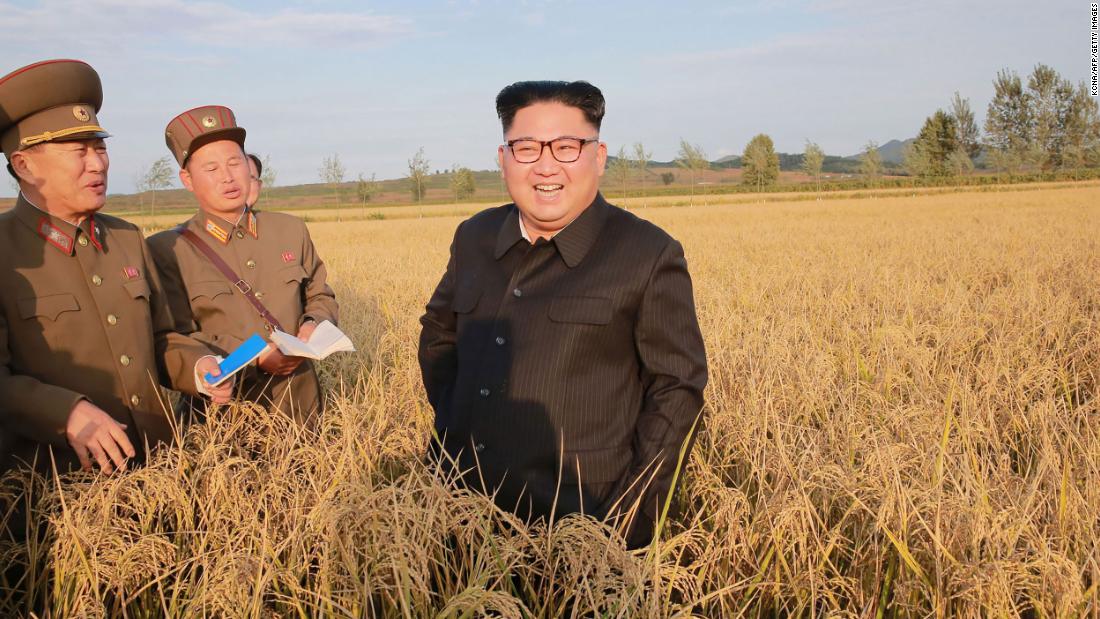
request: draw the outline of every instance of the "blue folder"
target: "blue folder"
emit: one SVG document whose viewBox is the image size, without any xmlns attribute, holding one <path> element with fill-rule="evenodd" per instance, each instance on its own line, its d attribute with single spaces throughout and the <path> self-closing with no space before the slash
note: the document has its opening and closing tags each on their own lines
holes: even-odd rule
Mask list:
<svg viewBox="0 0 1100 619">
<path fill-rule="evenodd" d="M 258 334 L 253 334 L 223 360 L 219 364 L 220 375 L 215 376 L 207 372 L 205 379 L 209 385 L 215 386 L 239 371 L 260 355 L 268 345 L 267 340 Z"/>
</svg>

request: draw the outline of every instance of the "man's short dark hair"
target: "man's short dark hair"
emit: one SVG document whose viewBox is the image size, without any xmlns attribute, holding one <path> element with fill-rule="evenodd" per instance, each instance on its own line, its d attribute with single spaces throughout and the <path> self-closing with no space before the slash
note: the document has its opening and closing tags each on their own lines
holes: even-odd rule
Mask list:
<svg viewBox="0 0 1100 619">
<path fill-rule="evenodd" d="M 501 90 L 496 99 L 496 108 L 505 132 L 509 130 L 516 114 L 519 110 L 537 103 L 555 102 L 580 109 L 589 123 L 599 130 L 605 111 L 605 100 L 600 89 L 585 81 L 521 81 L 510 85 Z"/>
<path fill-rule="evenodd" d="M 262 171 L 263 167 L 262 163 L 260 159 L 257 155 L 251 153 L 247 153 L 247 157 L 252 160 L 256 168 L 256 177 L 259 178 L 262 176 Z"/>
</svg>

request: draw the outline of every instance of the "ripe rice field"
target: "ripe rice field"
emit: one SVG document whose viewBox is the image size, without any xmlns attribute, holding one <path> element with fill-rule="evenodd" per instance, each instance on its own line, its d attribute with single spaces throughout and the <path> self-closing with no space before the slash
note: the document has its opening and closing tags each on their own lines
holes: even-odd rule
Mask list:
<svg viewBox="0 0 1100 619">
<path fill-rule="evenodd" d="M 658 541 L 631 553 L 605 525 L 580 515 L 533 527 L 440 480 L 424 457 L 432 426 L 416 360 L 418 318 L 446 263 L 457 216 L 310 223 L 341 303 L 342 324 L 360 350 L 321 364 L 332 402 L 320 436 L 304 435 L 288 423 L 249 409 L 225 409 L 208 424 L 187 429 L 182 447 L 161 451 L 150 467 L 113 477 L 77 476 L 63 482 L 10 479 L 8 492 L 34 491 L 39 514 L 51 524 L 28 546 L 0 542 L 0 561 L 29 561 L 29 578 L 0 600 L 0 613 L 60 617 L 763 617 L 767 616 L 904 617 L 1100 617 L 1100 184 L 809 200 L 633 208 L 683 241 L 710 364 L 705 423 Z"/>
</svg>

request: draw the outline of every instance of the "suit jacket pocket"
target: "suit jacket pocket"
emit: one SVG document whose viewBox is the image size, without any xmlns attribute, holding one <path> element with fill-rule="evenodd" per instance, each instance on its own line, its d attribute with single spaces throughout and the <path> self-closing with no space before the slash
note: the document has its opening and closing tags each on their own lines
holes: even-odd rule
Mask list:
<svg viewBox="0 0 1100 619">
<path fill-rule="evenodd" d="M 611 299 L 598 297 L 556 297 L 551 299 L 548 310 L 548 315 L 551 321 L 562 323 L 575 323 L 597 325 L 605 325 L 610 322 L 612 315 Z"/>
<path fill-rule="evenodd" d="M 452 304 L 452 308 L 454 312 L 463 314 L 470 313 L 476 307 L 482 293 L 480 288 L 465 286 L 461 286 L 456 292 Z"/>
<path fill-rule="evenodd" d="M 75 296 L 69 293 L 63 293 L 41 297 L 20 299 L 18 305 L 21 318 L 26 319 L 37 317 L 46 318 L 52 321 L 57 319 L 60 314 L 69 311 L 79 311 L 80 307 Z"/>
<path fill-rule="evenodd" d="M 223 294 L 232 294 L 232 290 L 228 282 L 222 281 L 207 281 L 203 282 L 197 282 L 193 283 L 188 286 L 189 296 L 192 301 L 198 298 L 203 297 L 211 299 Z"/>
<path fill-rule="evenodd" d="M 150 289 L 146 279 L 136 279 L 138 280 L 127 281 L 123 283 L 124 286 L 133 299 L 143 298 L 147 301 L 150 297 Z"/>
</svg>

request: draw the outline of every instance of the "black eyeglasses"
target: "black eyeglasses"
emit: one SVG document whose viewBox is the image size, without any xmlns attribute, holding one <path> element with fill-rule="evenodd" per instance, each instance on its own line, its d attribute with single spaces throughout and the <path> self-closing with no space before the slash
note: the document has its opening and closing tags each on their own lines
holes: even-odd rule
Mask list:
<svg viewBox="0 0 1100 619">
<path fill-rule="evenodd" d="M 545 141 L 523 138 L 507 141 L 506 145 L 511 151 L 516 161 L 520 163 L 534 163 L 540 158 L 545 147 L 549 146 L 553 158 L 561 163 L 571 163 L 578 160 L 585 145 L 594 142 L 598 142 L 598 137 L 587 139 L 572 137 L 560 137 L 549 141 Z"/>
</svg>

